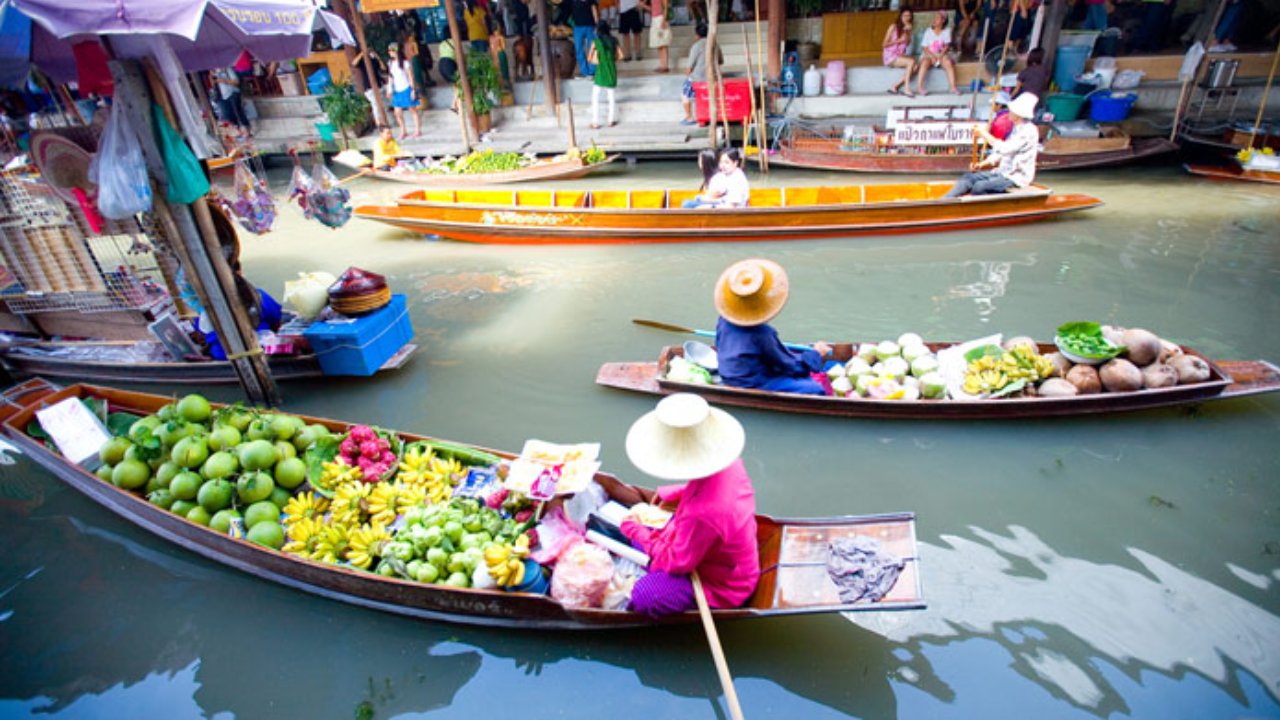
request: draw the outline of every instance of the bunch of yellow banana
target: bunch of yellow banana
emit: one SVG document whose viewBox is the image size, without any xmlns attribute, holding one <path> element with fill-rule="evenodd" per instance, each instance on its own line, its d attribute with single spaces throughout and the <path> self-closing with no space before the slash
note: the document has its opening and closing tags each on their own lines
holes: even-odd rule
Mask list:
<svg viewBox="0 0 1280 720">
<path fill-rule="evenodd" d="M 333 461 L 323 463 L 321 475 L 317 482 L 318 487 L 323 490 L 330 491 L 345 483 L 352 481 L 358 481 L 362 479 L 362 472 L 358 467 L 347 464 L 339 458 Z"/>
<path fill-rule="evenodd" d="M 434 455 L 430 460 L 430 468 L 426 475 L 426 483 L 424 487 L 427 499 L 431 505 L 446 502 L 451 498 L 453 488 L 466 473 L 466 468 L 456 459 L 445 459 Z"/>
<path fill-rule="evenodd" d="M 431 462 L 435 454 L 429 449 L 424 452 L 421 446 L 413 444 L 404 455 L 398 465 L 397 481 L 424 488 L 428 485 L 431 474 Z"/>
<path fill-rule="evenodd" d="M 312 492 L 302 492 L 290 497 L 283 510 L 285 515 L 284 525 L 286 529 L 303 520 L 321 520 L 329 506 L 329 500 Z"/>
<path fill-rule="evenodd" d="M 341 560 L 346 558 L 350 547 L 350 532 L 346 524 L 331 524 L 323 527 L 320 531 L 314 550 L 311 555 L 311 559 L 323 562 L 334 564 Z"/>
<path fill-rule="evenodd" d="M 397 515 L 407 508 L 422 503 L 426 496 L 426 491 L 421 487 L 397 481 L 380 483 L 370 492 L 367 501 L 368 511 L 374 521 L 389 525 L 394 522 Z"/>
<path fill-rule="evenodd" d="M 285 552 L 306 558 L 313 557 L 322 538 L 322 532 L 325 527 L 321 519 L 306 517 L 286 525 L 287 543 L 281 548 Z"/>
<path fill-rule="evenodd" d="M 367 524 L 352 532 L 349 537 L 349 545 L 346 558 L 352 565 L 366 570 L 372 565 L 375 558 L 379 557 L 385 544 L 391 540 L 391 535 L 380 522 L 374 520 L 371 524 Z"/>
<path fill-rule="evenodd" d="M 529 554 L 529 540 L 527 534 L 521 534 L 513 544 L 501 543 L 492 543 L 485 548 L 484 556 L 488 572 L 498 586 L 503 587 L 514 587 L 519 585 L 523 582 L 525 574 L 524 558 Z"/>
<path fill-rule="evenodd" d="M 329 509 L 331 521 L 335 523 L 357 525 L 363 522 L 367 513 L 367 503 L 372 487 L 359 481 L 345 483 L 337 487 Z"/>
<path fill-rule="evenodd" d="M 979 394 L 999 391 L 1011 383 L 1021 380 L 1031 383 L 1049 377 L 1054 369 L 1051 361 L 1046 357 L 1036 352 L 1026 345 L 1017 345 L 1012 350 L 999 355 L 985 355 L 970 362 L 967 366 L 963 384 L 964 392 L 971 394 Z"/>
</svg>

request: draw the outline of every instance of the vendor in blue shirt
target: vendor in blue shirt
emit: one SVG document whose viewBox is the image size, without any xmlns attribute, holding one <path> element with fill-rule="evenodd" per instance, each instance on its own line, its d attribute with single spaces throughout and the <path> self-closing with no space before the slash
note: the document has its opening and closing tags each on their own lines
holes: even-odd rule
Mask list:
<svg viewBox="0 0 1280 720">
<path fill-rule="evenodd" d="M 823 359 L 831 354 L 831 346 L 821 341 L 802 351 L 788 349 L 768 322 L 780 312 L 788 299 L 789 287 L 785 271 L 777 263 L 762 259 L 749 259 L 734 263 L 720 277 L 715 286 L 715 306 L 721 317 L 717 323 L 716 342 L 720 376 L 726 385 L 775 391 L 817 395 L 826 395 L 825 388 L 810 375 L 822 371 Z"/>
</svg>

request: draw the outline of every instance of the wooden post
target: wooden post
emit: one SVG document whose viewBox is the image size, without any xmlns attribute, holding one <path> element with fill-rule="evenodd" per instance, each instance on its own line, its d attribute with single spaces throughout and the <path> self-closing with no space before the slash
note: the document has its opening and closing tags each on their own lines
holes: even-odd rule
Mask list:
<svg viewBox="0 0 1280 720">
<path fill-rule="evenodd" d="M 768 78 L 781 78 L 782 64 L 782 49 L 784 45 L 786 36 L 786 7 L 785 0 L 767 0 L 769 22 L 767 42 L 768 54 Z"/>
<path fill-rule="evenodd" d="M 207 115 L 206 129 L 208 129 L 216 140 L 224 155 L 228 153 L 224 139 L 218 130 L 216 113 L 215 113 L 205 84 L 199 73 L 187 73 L 188 82 L 195 86 L 197 98 L 201 104 L 203 114 Z"/>
<path fill-rule="evenodd" d="M 749 86 L 750 108 L 750 119 L 752 123 L 756 123 L 760 120 L 757 116 L 757 106 L 755 100 L 755 91 L 753 81 L 751 50 L 745 27 L 743 25 L 742 32 L 744 45 L 746 52 L 747 77 Z M 762 130 L 757 125 L 757 154 L 758 166 L 761 172 L 765 172 L 764 155 L 764 149 L 760 135 Z M 748 133 L 748 125 L 745 119 L 743 126 L 744 165 L 745 161 L 745 150 Z"/>
<path fill-rule="evenodd" d="M 373 85 L 372 92 L 376 109 L 375 115 L 382 117 L 382 122 L 389 126 L 392 120 L 385 103 L 382 88 L 377 86 L 376 75 L 370 49 L 367 44 L 363 19 L 355 5 L 355 0 L 347 0 L 350 15 L 355 35 L 361 51 L 363 64 L 368 82 Z"/>
<path fill-rule="evenodd" d="M 332 7 L 334 12 L 346 22 L 348 26 L 354 28 L 357 23 L 358 12 L 346 2 L 333 2 Z M 354 66 L 358 53 L 357 48 L 343 44 L 343 51 L 348 67 Z M 356 89 L 363 94 L 368 88 L 358 73 L 352 73 L 352 82 Z M 360 21 L 362 31 L 364 22 Z"/>
<path fill-rule="evenodd" d="M 708 104 L 708 134 L 710 147 L 718 148 L 717 117 L 717 85 L 719 81 L 719 76 L 717 35 L 718 17 L 718 0 L 707 0 L 708 32 L 706 43 L 706 81 Z M 694 113 L 696 119 L 696 98 Z"/>
<path fill-rule="evenodd" d="M 1049 7 L 1039 46 L 1044 50 L 1044 62 L 1046 67 L 1052 68 L 1061 31 L 1069 12 L 1071 3 L 1067 0 L 1053 0 Z"/>
<path fill-rule="evenodd" d="M 1277 69 L 1277 63 L 1280 63 L 1280 45 L 1279 43 L 1273 57 L 1273 62 L 1270 69 L 1267 81 L 1261 98 L 1259 107 L 1250 137 L 1248 148 L 1253 148 L 1259 127 L 1263 118 L 1268 97 Z"/>
<path fill-rule="evenodd" d="M 549 114 L 556 113 L 558 123 L 559 118 L 558 105 L 559 107 L 558 75 L 552 66 L 549 30 L 549 18 L 545 0 L 530 0 L 534 6 L 537 23 L 536 38 L 546 91 L 545 103 Z"/>
<path fill-rule="evenodd" d="M 576 140 L 576 133 L 574 116 L 571 98 L 566 98 L 565 101 L 568 113 L 568 127 L 569 143 L 570 147 L 577 147 Z"/>
<path fill-rule="evenodd" d="M 234 300 L 234 285 L 223 287 L 217 266 L 221 265 L 229 277 L 230 271 L 222 254 L 216 248 L 212 253 L 196 226 L 191 207 L 184 205 L 169 205 L 164 199 L 168 173 L 153 131 L 148 85 L 140 63 L 114 61 L 109 62 L 116 88 L 115 101 L 121 103 L 138 138 L 154 185 L 153 203 L 157 216 L 177 230 L 175 242 L 183 247 L 177 251 L 208 314 L 247 395 L 252 402 L 273 405 L 279 404 L 278 392 L 257 342 L 256 334 L 242 335 L 241 328 L 249 323 L 243 307 Z"/>
<path fill-rule="evenodd" d="M 462 107 L 458 114 L 466 119 L 463 125 L 463 143 L 469 153 L 472 148 L 471 131 L 475 130 L 478 136 L 478 125 L 474 110 L 472 89 L 466 71 L 468 48 L 462 41 L 459 28 L 454 0 L 443 0 L 445 7 L 447 20 L 458 66 L 458 75 L 463 97 Z"/>
</svg>

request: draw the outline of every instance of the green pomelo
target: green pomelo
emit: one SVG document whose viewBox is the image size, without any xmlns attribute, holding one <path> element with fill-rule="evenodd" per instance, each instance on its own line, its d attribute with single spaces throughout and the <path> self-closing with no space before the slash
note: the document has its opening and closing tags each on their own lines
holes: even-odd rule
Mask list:
<svg viewBox="0 0 1280 720">
<path fill-rule="evenodd" d="M 203 477 L 210 480 L 215 479 L 225 478 L 235 473 L 239 468 L 239 462 L 236 456 L 226 451 L 218 451 L 211 455 L 201 466 L 200 473 Z"/>
<path fill-rule="evenodd" d="M 261 439 L 257 439 L 241 445 L 238 449 L 240 464 L 245 470 L 264 470 L 273 466 L 278 460 L 277 450 L 271 442 Z"/>
<path fill-rule="evenodd" d="M 306 465 L 304 461 L 296 457 L 282 459 L 274 468 L 273 475 L 276 484 L 287 490 L 292 490 L 300 486 L 306 478 Z"/>
<path fill-rule="evenodd" d="M 135 459 L 126 458 L 113 467 L 111 480 L 113 484 L 124 489 L 132 490 L 144 487 L 151 475 L 150 467 L 145 463 Z"/>
<path fill-rule="evenodd" d="M 204 480 L 199 474 L 189 471 L 184 471 L 173 478 L 169 486 L 169 490 L 175 499 L 182 500 L 192 500 L 196 499 L 199 490 L 204 482 Z"/>
<path fill-rule="evenodd" d="M 458 571 L 460 572 L 452 572 L 444 583 L 447 585 L 459 588 L 466 588 L 470 587 L 470 583 L 469 579 L 465 573 Z"/>
<path fill-rule="evenodd" d="M 167 487 L 170 481 L 184 469 L 170 460 L 162 463 L 155 471 L 155 477 Z"/>
<path fill-rule="evenodd" d="M 249 504 L 268 499 L 275 487 L 274 482 L 270 475 L 262 472 L 252 472 L 241 475 L 237 482 L 237 496 L 242 504 Z"/>
<path fill-rule="evenodd" d="M 211 512 L 217 512 L 229 507 L 235 494 L 235 486 L 229 481 L 225 479 L 215 479 L 207 481 L 201 485 L 196 497 L 198 503 L 207 510 Z"/>
<path fill-rule="evenodd" d="M 207 510 L 198 504 L 187 512 L 185 516 L 190 521 L 206 526 L 210 525 L 211 515 Z"/>
<path fill-rule="evenodd" d="M 228 508 L 216 512 L 210 520 L 209 527 L 220 532 L 225 533 L 229 532 L 233 520 L 241 518 L 240 512 Z"/>
<path fill-rule="evenodd" d="M 152 492 L 159 489 L 168 489 L 170 483 L 162 482 L 154 473 L 148 480 L 142 491 L 143 495 L 148 495 Z"/>
<path fill-rule="evenodd" d="M 253 418 L 251 414 L 241 409 L 232 409 L 223 416 L 223 421 L 238 431 L 243 434 L 249 426 Z"/>
<path fill-rule="evenodd" d="M 196 503 L 188 500 L 175 500 L 169 509 L 175 514 L 185 517 L 190 512 L 192 508 L 196 507 Z"/>
<path fill-rule="evenodd" d="M 156 415 L 162 422 L 167 422 L 177 417 L 177 407 L 175 403 L 170 403 L 163 406 L 157 411 Z"/>
<path fill-rule="evenodd" d="M 288 440 L 294 436 L 304 425 L 300 420 L 292 416 L 286 415 L 275 415 L 272 419 L 270 425 L 271 431 L 276 440 Z"/>
<path fill-rule="evenodd" d="M 330 434 L 327 428 L 321 425 L 314 424 L 306 426 L 291 438 L 291 441 L 297 450 L 301 452 L 305 450 L 313 444 L 317 440 Z"/>
<path fill-rule="evenodd" d="M 152 504 L 165 509 L 169 509 L 176 500 L 172 495 L 169 490 L 165 488 L 161 488 L 152 492 L 147 495 L 148 502 Z"/>
<path fill-rule="evenodd" d="M 242 436 L 239 430 L 229 424 L 216 427 L 210 432 L 208 442 L 211 449 L 215 451 L 230 450 L 240 444 L 242 440 Z"/>
<path fill-rule="evenodd" d="M 209 401 L 199 394 L 189 394 L 181 399 L 177 404 L 177 414 L 187 421 L 195 423 L 204 422 L 211 416 L 212 410 Z"/>
<path fill-rule="evenodd" d="M 195 434 L 195 428 L 190 424 L 181 420 L 177 420 L 164 423 L 157 427 L 154 433 L 161 441 L 165 447 L 171 448 L 181 440 Z"/>
<path fill-rule="evenodd" d="M 274 440 L 273 436 L 271 432 L 270 416 L 262 416 L 251 421 L 246 432 L 245 430 L 245 437 L 249 440 L 253 441 L 260 440 Z"/>
<path fill-rule="evenodd" d="M 292 496 L 290 491 L 276 485 L 267 500 L 282 510 L 288 503 Z"/>
<path fill-rule="evenodd" d="M 283 546 L 285 537 L 283 527 L 277 522 L 264 521 L 248 529 L 247 540 L 269 548 L 278 550 Z"/>
<path fill-rule="evenodd" d="M 129 439 L 136 443 L 143 435 L 142 430 L 145 429 L 149 435 L 161 424 L 161 418 L 154 416 L 146 416 L 134 422 L 131 426 L 128 432 Z"/>
<path fill-rule="evenodd" d="M 184 468 L 196 468 L 206 461 L 209 456 L 207 441 L 201 437 L 185 437 L 174 446 L 170 456 L 173 461 Z"/>
<path fill-rule="evenodd" d="M 249 505 L 244 514 L 245 527 L 251 528 L 261 522 L 278 522 L 281 514 L 280 508 L 270 501 L 260 501 Z"/>
<path fill-rule="evenodd" d="M 101 480 L 105 482 L 112 482 L 112 476 L 113 466 L 109 464 L 103 464 L 95 471 L 95 475 Z"/>
<path fill-rule="evenodd" d="M 282 460 L 289 458 L 293 458 L 297 456 L 297 450 L 290 442 L 282 440 L 276 440 L 273 445 L 276 449 L 278 458 Z"/>
<path fill-rule="evenodd" d="M 114 437 L 107 441 L 99 450 L 99 456 L 104 463 L 111 465 L 115 465 L 125 458 L 125 453 L 133 445 L 127 438 L 119 437 Z"/>
</svg>

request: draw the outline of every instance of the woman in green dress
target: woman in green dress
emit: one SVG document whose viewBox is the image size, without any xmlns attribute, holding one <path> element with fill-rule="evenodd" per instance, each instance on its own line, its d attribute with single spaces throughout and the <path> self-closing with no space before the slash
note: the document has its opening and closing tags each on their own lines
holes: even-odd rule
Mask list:
<svg viewBox="0 0 1280 720">
<path fill-rule="evenodd" d="M 617 124 L 615 120 L 615 89 L 617 85 L 617 60 L 622 57 L 622 50 L 617 41 L 611 34 L 609 23 L 601 20 L 597 25 L 595 38 L 589 52 L 588 63 L 596 67 L 592 95 L 592 128 L 599 129 L 599 108 L 601 91 L 606 94 L 608 105 L 608 125 L 613 126 Z"/>
</svg>

